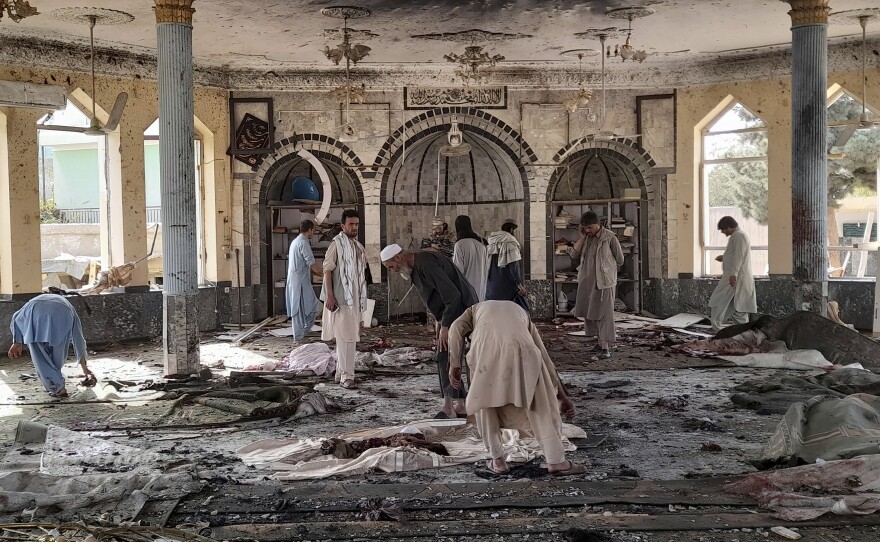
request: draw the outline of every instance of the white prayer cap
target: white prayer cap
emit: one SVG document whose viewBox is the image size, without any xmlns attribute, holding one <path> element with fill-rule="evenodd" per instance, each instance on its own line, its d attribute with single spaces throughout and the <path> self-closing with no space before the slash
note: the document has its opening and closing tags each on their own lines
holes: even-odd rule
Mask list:
<svg viewBox="0 0 880 542">
<path fill-rule="evenodd" d="M 384 262 L 389 260 L 397 255 L 403 251 L 401 247 L 397 244 L 391 244 L 382 249 L 380 255 L 381 261 Z"/>
</svg>

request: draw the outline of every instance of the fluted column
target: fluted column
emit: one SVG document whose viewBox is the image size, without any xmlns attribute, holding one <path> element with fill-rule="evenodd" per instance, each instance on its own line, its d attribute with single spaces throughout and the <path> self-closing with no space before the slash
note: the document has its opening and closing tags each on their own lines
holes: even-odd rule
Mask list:
<svg viewBox="0 0 880 542">
<path fill-rule="evenodd" d="M 194 172 L 194 130 L 192 52 L 192 0 L 154 0 L 157 25 L 160 142 L 161 208 L 163 244 L 163 270 L 164 362 L 166 374 L 183 374 L 197 372 L 199 367 L 199 343 L 196 304 L 198 289 L 198 268 L 195 177 Z"/>
<path fill-rule="evenodd" d="M 793 277 L 796 283 L 795 300 L 798 308 L 826 314 L 828 257 L 827 252 L 827 164 L 826 145 L 827 31 L 829 0 L 786 0 L 791 7 L 792 35 L 792 192 Z"/>
</svg>

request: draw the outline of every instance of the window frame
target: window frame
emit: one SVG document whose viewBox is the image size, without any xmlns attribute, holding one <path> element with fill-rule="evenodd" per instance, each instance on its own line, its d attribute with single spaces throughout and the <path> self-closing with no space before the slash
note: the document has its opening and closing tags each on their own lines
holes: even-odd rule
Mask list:
<svg viewBox="0 0 880 542">
<path fill-rule="evenodd" d="M 708 182 L 706 170 L 708 166 L 722 164 L 756 162 L 768 163 L 768 153 L 762 156 L 750 156 L 730 158 L 710 159 L 706 158 L 707 150 L 706 140 L 707 136 L 754 133 L 766 132 L 769 145 L 769 131 L 765 121 L 756 115 L 741 102 L 733 101 L 729 106 L 725 108 L 710 122 L 700 131 L 700 164 L 699 169 L 700 181 L 700 217 L 701 277 L 720 277 L 720 274 L 710 273 L 711 261 L 707 256 L 709 251 L 725 251 L 727 246 L 717 246 L 707 244 L 710 237 L 710 231 L 714 231 L 716 225 L 708 223 L 707 218 L 709 206 Z M 763 126 L 750 127 L 728 130 L 712 131 L 711 127 L 721 118 L 732 111 L 738 104 L 761 121 Z M 750 251 L 769 251 L 769 245 L 750 245 Z M 765 274 L 754 274 L 754 276 L 760 277 L 769 276 Z"/>
</svg>

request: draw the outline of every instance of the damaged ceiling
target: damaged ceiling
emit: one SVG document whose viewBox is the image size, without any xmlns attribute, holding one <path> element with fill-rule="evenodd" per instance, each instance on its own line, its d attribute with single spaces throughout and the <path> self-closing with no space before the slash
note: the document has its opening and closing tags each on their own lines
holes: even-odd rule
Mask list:
<svg viewBox="0 0 880 542">
<path fill-rule="evenodd" d="M 476 43 L 506 58 L 499 66 L 500 72 L 518 67 L 541 71 L 557 69 L 576 73 L 577 63 L 559 54 L 564 50 L 600 47 L 597 40 L 576 36 L 589 29 L 614 27 L 625 28 L 628 21 L 607 17 L 608 10 L 628 6 L 649 7 L 654 13 L 633 22 L 633 45 L 651 54 L 643 65 L 612 59 L 609 63 L 611 71 L 645 72 L 660 71 L 658 65 L 713 63 L 725 58 L 759 57 L 788 48 L 791 38 L 787 4 L 778 0 L 647 0 L 447 0 L 421 1 L 367 0 L 351 3 L 370 8 L 372 17 L 350 21 L 352 27 L 361 31 L 354 38 L 373 49 L 361 67 L 378 71 L 399 70 L 430 71 L 434 77 L 451 70 L 442 55 L 462 51 L 471 41 L 454 34 L 471 29 L 515 35 L 512 39 L 485 39 Z M 333 70 L 333 64 L 324 57 L 323 48 L 338 44 L 341 20 L 321 16 L 321 8 L 340 3 L 330 0 L 196 0 L 193 37 L 194 57 L 199 68 L 227 71 L 274 71 Z M 88 26 L 79 22 L 51 17 L 55 9 L 80 6 L 122 10 L 134 16 L 134 21 L 125 25 L 96 27 L 95 41 L 106 50 L 149 56 L 155 55 L 156 32 L 151 0 L 90 0 L 86 2 L 63 0 L 32 0 L 41 13 L 16 23 L 7 19 L 0 22 L 0 36 L 7 60 L 13 55 L 12 48 L 31 49 L 28 62 L 49 67 L 33 51 L 50 56 L 53 46 L 78 47 L 88 42 Z M 830 42 L 852 42 L 861 34 L 856 20 L 853 24 L 829 26 Z M 877 7 L 877 0 L 831 0 L 832 11 Z M 596 72 L 599 56 L 585 57 L 585 72 Z M 419 36 L 428 33 L 445 34 L 430 40 Z M 608 45 L 622 44 L 624 37 L 610 39 Z M 880 32 L 880 24 L 869 33 Z"/>
</svg>

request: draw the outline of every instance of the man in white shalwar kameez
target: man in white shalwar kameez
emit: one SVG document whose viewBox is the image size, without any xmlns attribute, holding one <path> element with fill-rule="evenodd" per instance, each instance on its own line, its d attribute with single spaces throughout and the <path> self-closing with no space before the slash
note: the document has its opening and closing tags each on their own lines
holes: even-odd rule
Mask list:
<svg viewBox="0 0 880 542">
<path fill-rule="evenodd" d="M 750 262 L 750 243 L 746 234 L 739 229 L 738 224 L 732 217 L 726 216 L 719 219 L 718 228 L 729 239 L 724 254 L 715 259 L 722 263 L 722 276 L 709 301 L 712 328 L 716 331 L 720 330 L 727 320 L 732 320 L 735 324 L 747 323 L 749 319 L 748 314 L 757 312 L 755 285 Z"/>
<path fill-rule="evenodd" d="M 322 322 L 322 341 L 336 340 L 336 381 L 344 388 L 352 389 L 356 387 L 355 376 L 356 344 L 359 340 L 363 313 L 366 307 L 367 295 L 365 271 L 366 264 L 364 248 L 357 240 L 359 225 L 359 213 L 354 210 L 345 210 L 342 216 L 341 233 L 336 236 L 327 250 L 323 264 L 324 278 L 321 298 L 324 302 Z"/>
<path fill-rule="evenodd" d="M 315 224 L 310 220 L 303 220 L 300 226 L 300 233 L 290 245 L 288 257 L 288 270 L 286 284 L 286 300 L 287 314 L 290 318 L 292 327 L 294 344 L 301 340 L 312 327 L 318 310 L 318 300 L 312 285 L 312 274 L 322 276 L 322 268 L 315 261 L 310 241 L 314 233 Z"/>
<path fill-rule="evenodd" d="M 85 385 L 94 385 L 95 377 L 86 365 L 87 350 L 80 319 L 72 305 L 64 297 L 54 294 L 42 294 L 30 300 L 12 316 L 10 327 L 13 343 L 8 350 L 8 356 L 14 359 L 23 355 L 25 344 L 28 349 L 38 377 L 46 391 L 52 396 L 62 398 L 68 396 L 63 375 L 61 369 L 66 361 L 72 343 L 75 355 L 86 377 Z"/>
<path fill-rule="evenodd" d="M 469 307 L 453 324 L 449 333 L 449 376 L 453 386 L 461 386 L 461 355 L 466 337 L 470 336 L 471 346 L 466 358 L 470 373 L 470 389 L 466 402 L 467 414 L 476 414 L 477 427 L 491 457 L 486 467 L 497 475 L 509 471 L 501 438 L 501 428 L 517 429 L 532 434 L 542 448 L 550 474 L 559 475 L 578 474 L 587 472 L 584 466 L 566 460 L 562 441 L 560 412 L 569 419 L 574 416 L 574 408 L 566 393 L 538 332 L 526 311 L 512 301 L 486 301 Z"/>
</svg>

